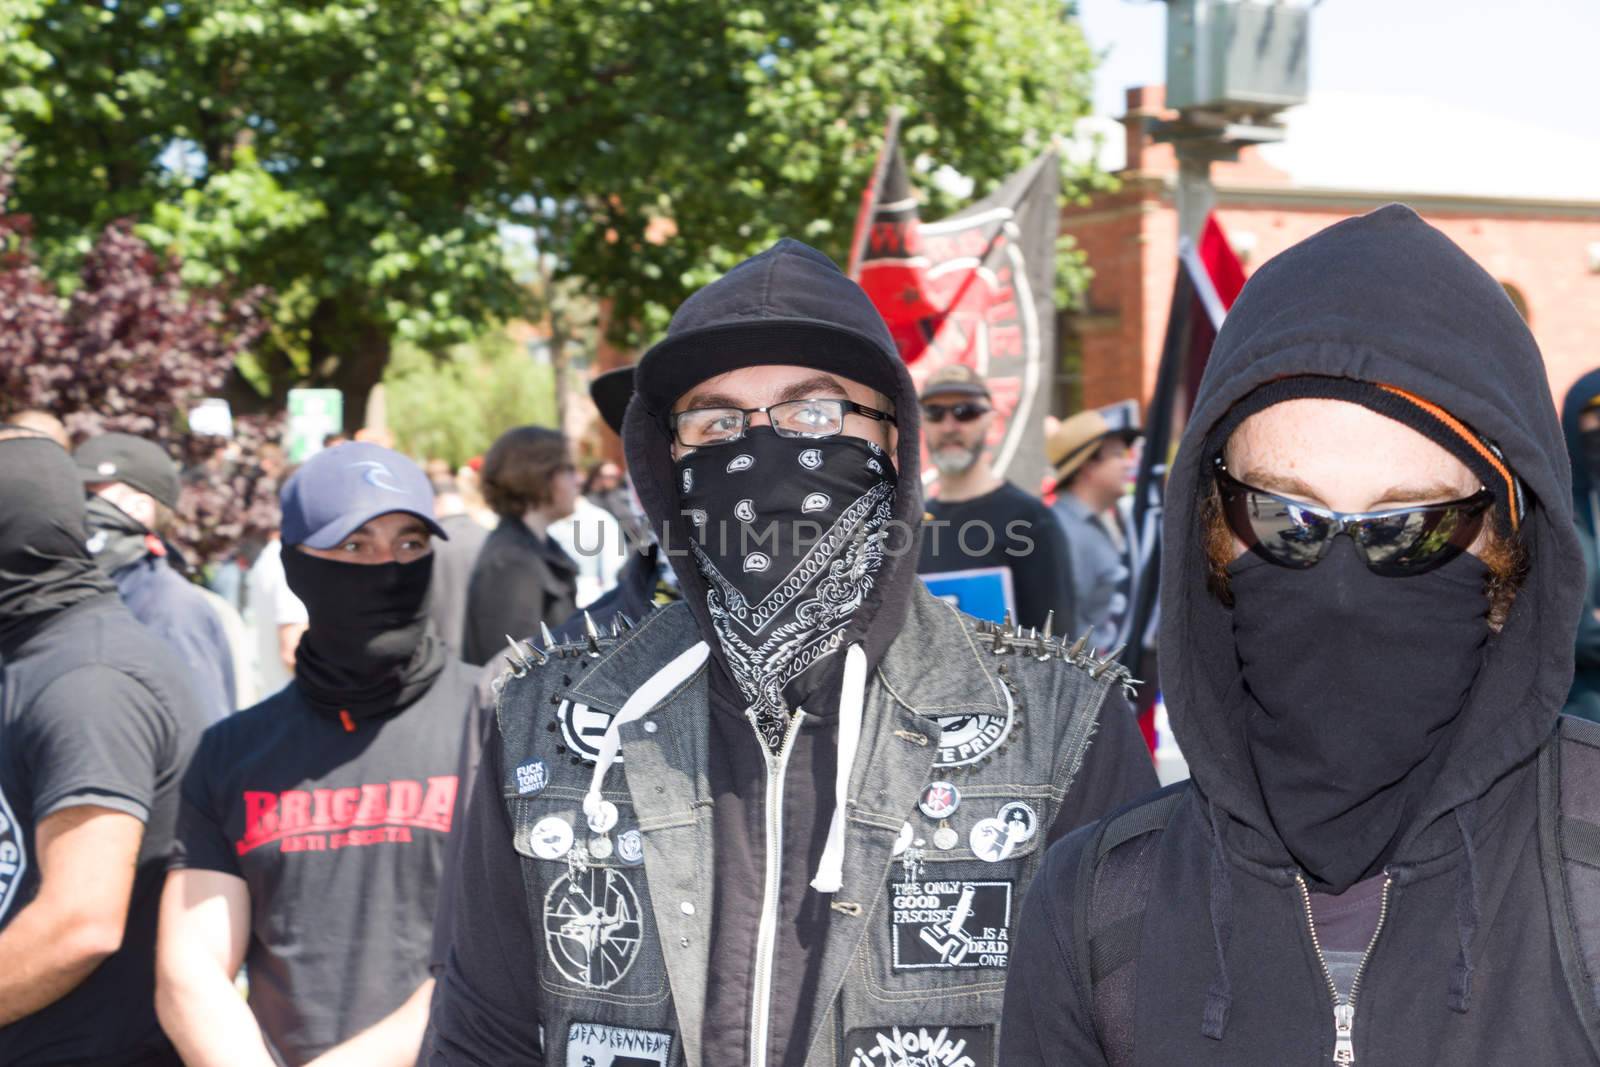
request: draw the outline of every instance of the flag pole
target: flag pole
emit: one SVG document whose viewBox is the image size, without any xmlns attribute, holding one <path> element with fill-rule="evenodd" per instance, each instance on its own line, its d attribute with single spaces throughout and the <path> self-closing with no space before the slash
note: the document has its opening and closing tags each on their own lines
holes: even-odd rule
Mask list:
<svg viewBox="0 0 1600 1067">
<path fill-rule="evenodd" d="M 881 194 L 885 171 L 898 141 L 898 133 L 903 113 L 899 107 L 890 107 L 884 135 L 868 186 L 863 194 L 862 205 L 855 225 L 846 275 L 852 279 L 858 279 L 871 231 L 872 220 L 876 213 Z"/>
</svg>

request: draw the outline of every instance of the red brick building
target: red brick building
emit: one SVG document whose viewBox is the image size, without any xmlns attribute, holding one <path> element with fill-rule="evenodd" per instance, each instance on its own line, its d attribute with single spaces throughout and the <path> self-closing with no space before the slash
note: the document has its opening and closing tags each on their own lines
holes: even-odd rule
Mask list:
<svg viewBox="0 0 1600 1067">
<path fill-rule="evenodd" d="M 1285 248 L 1339 220 L 1396 201 L 1408 203 L 1499 279 L 1527 318 L 1543 352 L 1557 404 L 1572 381 L 1600 363 L 1600 200 L 1571 200 L 1319 187 L 1297 184 L 1293 176 L 1266 163 L 1255 150 L 1245 150 L 1239 162 L 1214 166 L 1218 219 L 1249 272 Z M 1129 89 L 1125 125 L 1126 168 L 1119 172 L 1120 190 L 1063 210 L 1062 229 L 1076 238 L 1094 272 L 1085 311 L 1063 316 L 1064 335 L 1081 354 L 1081 394 L 1084 405 L 1096 406 L 1135 396 L 1148 403 L 1154 384 L 1176 267 L 1177 219 L 1174 196 L 1177 167 L 1171 147 L 1152 143 L 1143 120 L 1173 116 L 1161 110 L 1162 88 Z M 1548 162 L 1530 158 L 1525 162 L 1531 173 Z M 1372 170 L 1382 174 L 1383 158 L 1373 159 Z"/>
</svg>

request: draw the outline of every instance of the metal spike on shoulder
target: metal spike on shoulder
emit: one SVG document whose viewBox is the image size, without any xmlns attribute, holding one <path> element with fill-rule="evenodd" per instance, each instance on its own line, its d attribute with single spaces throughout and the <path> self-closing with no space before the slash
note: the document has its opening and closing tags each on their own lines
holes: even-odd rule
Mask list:
<svg viewBox="0 0 1600 1067">
<path fill-rule="evenodd" d="M 507 633 L 506 638 L 509 648 L 508 656 L 511 666 L 512 673 L 517 677 L 523 677 L 533 665 L 523 653 L 516 640 Z"/>
<path fill-rule="evenodd" d="M 979 620 L 973 625 L 977 636 L 984 641 L 992 655 L 1023 654 L 1044 661 L 1055 657 L 1084 671 L 1096 680 L 1109 676 L 1114 684 L 1120 684 L 1131 697 L 1140 681 L 1132 678 L 1128 668 L 1118 660 L 1126 646 L 1120 645 L 1104 656 L 1088 646 L 1090 634 L 1086 632 L 1068 646 L 1063 639 L 1051 636 L 1052 627 L 1048 619 L 1044 632 L 1032 627 L 1025 631 L 1018 626 Z"/>
<path fill-rule="evenodd" d="M 557 644 L 547 624 L 542 619 L 540 622 L 540 639 L 542 643 L 547 650 L 553 649 Z"/>
</svg>

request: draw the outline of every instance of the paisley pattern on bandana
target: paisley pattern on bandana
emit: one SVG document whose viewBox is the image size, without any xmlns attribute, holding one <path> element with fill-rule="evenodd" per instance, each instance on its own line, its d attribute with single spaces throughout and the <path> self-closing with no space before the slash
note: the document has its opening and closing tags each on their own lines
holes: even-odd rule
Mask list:
<svg viewBox="0 0 1600 1067">
<path fill-rule="evenodd" d="M 684 503 L 735 516 L 740 525 L 749 525 L 737 512 L 754 513 L 766 522 L 830 523 L 812 543 L 786 533 L 778 538 L 767 566 L 750 568 L 748 555 L 731 550 L 713 555 L 714 537 L 689 542 L 694 562 L 707 583 L 707 606 L 726 665 L 746 700 L 754 727 L 771 752 L 779 749 L 789 721 L 789 704 L 783 689 L 799 675 L 842 647 L 850 621 L 872 590 L 885 554 L 884 542 L 893 511 L 894 486 L 858 438 L 828 438 L 821 448 L 795 449 L 793 440 L 763 437 L 754 429 L 742 444 L 755 447 L 755 469 L 767 468 L 767 481 L 745 483 L 742 479 L 757 477 L 706 465 L 696 477 L 700 492 L 685 495 Z M 716 497 L 737 498 L 733 509 L 718 507 Z M 772 458 L 793 474 L 773 472 Z M 711 485 L 726 479 L 735 486 Z M 817 496 L 828 502 L 818 509 Z"/>
<path fill-rule="evenodd" d="M 771 751 L 779 749 L 789 719 L 782 688 L 799 674 L 841 646 L 849 620 L 870 591 L 883 556 L 884 527 L 892 515 L 893 487 L 886 484 L 877 486 L 855 502 L 781 584 L 753 609 L 740 591 L 727 580 L 698 545 L 692 546 L 697 564 L 710 586 L 706 600 L 727 662 L 740 689 L 750 701 L 756 728 Z"/>
</svg>

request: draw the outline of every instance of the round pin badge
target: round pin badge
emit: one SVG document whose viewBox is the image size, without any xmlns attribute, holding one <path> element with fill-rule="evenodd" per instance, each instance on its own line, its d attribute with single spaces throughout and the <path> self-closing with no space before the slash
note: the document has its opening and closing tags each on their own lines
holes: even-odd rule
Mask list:
<svg viewBox="0 0 1600 1067">
<path fill-rule="evenodd" d="M 918 805 L 922 813 L 929 818 L 939 820 L 946 819 L 956 811 L 961 801 L 959 790 L 949 781 L 935 781 L 926 786 Z"/>
<path fill-rule="evenodd" d="M 603 835 L 591 836 L 588 842 L 589 853 L 592 858 L 598 860 L 605 860 L 612 855 L 614 847 L 610 837 Z"/>
<path fill-rule="evenodd" d="M 536 795 L 544 789 L 548 782 L 548 767 L 542 759 L 534 758 L 519 765 L 514 769 L 519 797 Z"/>
<path fill-rule="evenodd" d="M 969 835 L 969 843 L 973 852 L 981 860 L 991 863 L 999 862 L 1009 857 L 1015 842 L 1011 839 L 1005 823 L 996 818 L 987 818 L 979 821 L 974 825 Z"/>
<path fill-rule="evenodd" d="M 605 834 L 617 825 L 618 819 L 618 809 L 612 801 L 601 801 L 597 811 L 587 819 L 589 829 L 596 834 Z"/>
<path fill-rule="evenodd" d="M 644 859 L 642 837 L 641 832 L 633 828 L 618 835 L 615 848 L 618 859 L 627 866 L 637 866 L 642 864 Z"/>
<path fill-rule="evenodd" d="M 935 848 L 942 851 L 948 851 L 954 849 L 959 842 L 959 835 L 954 829 L 946 825 L 939 828 L 932 835 L 932 843 Z"/>
<path fill-rule="evenodd" d="M 1002 806 L 997 817 L 1007 828 L 1008 834 L 1016 844 L 1030 840 L 1036 833 L 1038 820 L 1035 811 L 1027 802 L 1013 801 Z"/>
<path fill-rule="evenodd" d="M 893 847 L 893 855 L 898 856 L 904 852 L 910 847 L 914 834 L 914 829 L 910 821 L 903 823 Z"/>
<path fill-rule="evenodd" d="M 552 860 L 560 859 L 570 851 L 575 839 L 573 828 L 566 820 L 558 816 L 549 816 L 539 820 L 533 827 L 529 834 L 529 847 L 535 856 L 543 859 Z"/>
</svg>

